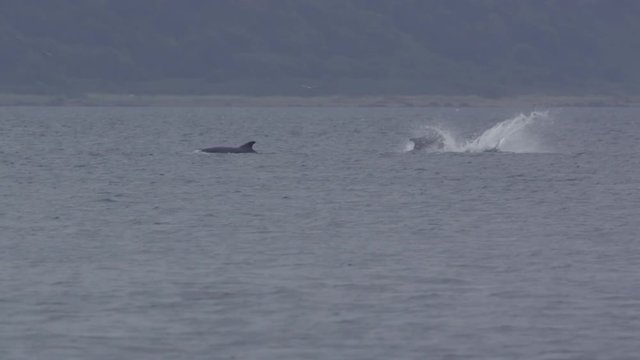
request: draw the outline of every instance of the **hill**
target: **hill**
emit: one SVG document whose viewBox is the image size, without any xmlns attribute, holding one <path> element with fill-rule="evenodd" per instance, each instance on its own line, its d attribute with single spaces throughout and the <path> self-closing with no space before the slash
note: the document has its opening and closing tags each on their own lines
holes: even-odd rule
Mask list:
<svg viewBox="0 0 640 360">
<path fill-rule="evenodd" d="M 0 3 L 0 92 L 15 93 L 79 95 L 85 93 L 286 95 L 306 96 L 333 95 L 435 94 L 478 95 L 489 97 L 529 94 L 639 94 L 640 88 L 640 2 L 632 0 L 508 0 L 221 0 L 217 1 L 195 0 L 5 0 Z"/>
</svg>

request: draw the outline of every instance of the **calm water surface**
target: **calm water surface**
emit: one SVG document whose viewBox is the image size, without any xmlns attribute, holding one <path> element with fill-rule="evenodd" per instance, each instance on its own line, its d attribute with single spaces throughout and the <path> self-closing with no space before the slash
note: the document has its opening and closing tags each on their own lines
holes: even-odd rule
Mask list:
<svg viewBox="0 0 640 360">
<path fill-rule="evenodd" d="M 386 109 L 0 108 L 0 359 L 639 359 L 640 347 L 640 109 L 561 109 L 520 115 L 521 109 Z M 408 139 L 435 130 L 447 141 L 442 152 L 412 151 Z M 194 150 L 215 145 L 239 145 L 252 139 L 259 154 L 205 155 Z"/>
</svg>

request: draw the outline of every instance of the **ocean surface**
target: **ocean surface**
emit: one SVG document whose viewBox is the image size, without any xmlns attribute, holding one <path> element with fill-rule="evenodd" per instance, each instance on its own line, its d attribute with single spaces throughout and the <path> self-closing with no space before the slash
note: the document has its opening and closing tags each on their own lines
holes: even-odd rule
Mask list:
<svg viewBox="0 0 640 360">
<path fill-rule="evenodd" d="M 0 108 L 0 360 L 189 359 L 492 359 L 571 359 L 640 360 L 640 109 L 604 108 L 517 109 L 355 108 L 25 108 Z M 255 139 L 257 154 L 205 154 L 196 150 L 216 145 L 236 146 Z M 414 151 L 410 138 L 436 135 L 438 147 Z"/>
</svg>

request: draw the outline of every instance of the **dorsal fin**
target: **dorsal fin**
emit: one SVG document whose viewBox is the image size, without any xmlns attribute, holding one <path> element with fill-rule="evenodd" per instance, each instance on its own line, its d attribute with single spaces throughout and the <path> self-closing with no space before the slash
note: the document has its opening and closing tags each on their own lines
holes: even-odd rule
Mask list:
<svg viewBox="0 0 640 360">
<path fill-rule="evenodd" d="M 252 141 L 248 142 L 240 146 L 240 148 L 252 150 L 254 149 L 252 148 L 255 143 L 255 141 Z"/>
</svg>

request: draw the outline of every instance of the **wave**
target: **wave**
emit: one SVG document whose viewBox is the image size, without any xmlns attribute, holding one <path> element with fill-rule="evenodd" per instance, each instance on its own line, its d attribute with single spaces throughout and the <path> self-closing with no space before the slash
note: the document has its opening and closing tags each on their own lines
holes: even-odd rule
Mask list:
<svg viewBox="0 0 640 360">
<path fill-rule="evenodd" d="M 431 152 L 498 152 L 531 153 L 547 152 L 538 135 L 535 128 L 544 124 L 550 119 L 547 111 L 536 111 L 529 114 L 522 113 L 496 124 L 479 135 L 471 138 L 461 138 L 452 131 L 440 126 L 427 125 L 420 129 L 404 146 L 405 151 L 417 150 Z"/>
</svg>

